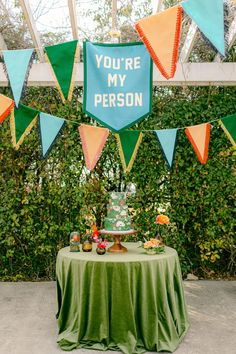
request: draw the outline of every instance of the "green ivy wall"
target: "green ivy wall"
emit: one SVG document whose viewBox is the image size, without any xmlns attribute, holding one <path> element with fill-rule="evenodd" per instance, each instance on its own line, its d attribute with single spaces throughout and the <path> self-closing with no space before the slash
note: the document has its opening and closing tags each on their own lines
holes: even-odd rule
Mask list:
<svg viewBox="0 0 236 354">
<path fill-rule="evenodd" d="M 132 170 L 127 176 L 123 174 L 118 154 L 115 138 L 111 135 L 102 156 L 93 173 L 87 175 L 84 171 L 84 161 L 78 132 L 76 124 L 67 124 L 47 160 L 40 160 L 39 141 L 38 132 L 35 128 L 26 138 L 18 151 L 12 149 L 8 117 L 0 128 L 0 280 L 23 280 L 54 279 L 56 254 L 61 247 L 67 245 L 70 231 L 77 230 L 84 236 L 95 221 L 99 227 L 106 212 L 107 192 L 134 183 L 137 192 L 128 199 L 135 226 L 138 231 L 136 239 L 157 234 L 157 226 L 154 222 L 158 210 L 164 210 L 171 220 L 171 224 L 160 230 L 165 243 L 178 251 L 184 276 L 190 271 L 204 278 L 235 276 L 236 254 L 235 229 L 236 223 L 236 200 L 235 196 L 236 156 L 231 144 L 217 122 L 212 124 L 209 158 L 206 165 L 200 164 L 182 128 L 179 132 L 175 163 L 171 173 L 167 169 L 159 146 L 153 133 L 149 132 L 145 134 Z M 135 129 L 158 129 L 182 127 L 210 121 L 236 112 L 236 88 L 201 88 L 155 88 L 153 92 L 153 112 L 151 116 L 135 126 Z M 78 98 L 82 93 L 78 88 L 74 93 L 73 102 L 63 106 L 56 90 L 47 88 L 28 88 L 23 103 L 42 111 L 80 123 L 90 123 L 90 119 L 84 116 Z M 5 88 L 2 93 L 9 95 Z"/>
</svg>

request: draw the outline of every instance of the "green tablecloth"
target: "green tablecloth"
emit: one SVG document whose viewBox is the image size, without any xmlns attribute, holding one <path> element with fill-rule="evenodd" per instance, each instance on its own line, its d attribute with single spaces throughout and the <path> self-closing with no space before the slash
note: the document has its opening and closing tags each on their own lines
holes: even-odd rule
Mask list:
<svg viewBox="0 0 236 354">
<path fill-rule="evenodd" d="M 75 348 L 87 348 L 101 350 L 119 350 L 127 354 L 149 351 L 168 351 L 173 352 L 177 347 L 188 330 L 188 320 L 182 284 L 182 280 L 178 257 L 176 250 L 166 247 L 163 255 L 147 255 L 142 248 L 137 248 L 137 243 L 124 243 L 129 252 L 122 254 L 115 254 L 107 253 L 102 256 L 96 254 L 95 250 L 90 253 L 75 253 L 69 252 L 69 247 L 64 248 L 59 251 L 57 258 L 56 271 L 57 279 L 58 311 L 57 315 L 59 330 L 58 343 L 63 350 L 71 350 Z"/>
</svg>

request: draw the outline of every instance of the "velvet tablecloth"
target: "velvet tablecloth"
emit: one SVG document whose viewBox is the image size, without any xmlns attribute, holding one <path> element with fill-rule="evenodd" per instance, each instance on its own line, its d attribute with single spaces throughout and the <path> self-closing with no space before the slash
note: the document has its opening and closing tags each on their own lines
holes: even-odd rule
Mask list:
<svg viewBox="0 0 236 354">
<path fill-rule="evenodd" d="M 101 350 L 119 350 L 126 354 L 137 353 L 142 353 L 146 351 L 174 351 L 180 343 L 188 328 L 188 320 L 182 284 L 182 280 L 178 257 L 174 249 L 165 247 L 165 253 L 158 255 L 147 255 L 142 248 L 137 248 L 137 243 L 124 243 L 128 249 L 127 253 L 119 254 L 107 253 L 102 256 L 96 254 L 95 250 L 90 253 L 75 253 L 69 252 L 69 247 L 61 249 L 58 254 L 56 267 L 58 306 L 58 311 L 57 315 L 59 331 L 58 342 L 61 349 L 70 351 L 75 348 L 87 348 Z"/>
</svg>

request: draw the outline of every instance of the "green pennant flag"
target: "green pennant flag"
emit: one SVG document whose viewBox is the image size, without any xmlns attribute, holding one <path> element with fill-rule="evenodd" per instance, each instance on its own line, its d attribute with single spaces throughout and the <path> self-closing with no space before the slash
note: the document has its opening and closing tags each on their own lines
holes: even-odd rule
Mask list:
<svg viewBox="0 0 236 354">
<path fill-rule="evenodd" d="M 18 108 L 15 107 L 11 114 L 10 119 L 10 125 L 12 140 L 13 146 L 14 146 L 16 150 L 18 150 L 20 145 L 21 145 L 25 137 L 31 130 L 36 123 L 37 121 L 38 111 L 29 107 L 19 104 Z"/>
<path fill-rule="evenodd" d="M 219 122 L 222 128 L 231 142 L 234 147 L 236 146 L 236 114 L 232 114 L 234 115 L 227 116 L 222 118 Z"/>
<path fill-rule="evenodd" d="M 72 41 L 56 45 L 45 47 L 46 54 L 46 58 L 49 62 L 52 68 L 53 74 L 59 91 L 64 104 L 66 100 L 72 100 L 72 94 L 74 85 L 75 67 L 75 60 L 78 56 L 79 49 L 78 40 Z"/>
<path fill-rule="evenodd" d="M 124 172 L 130 172 L 137 154 L 138 149 L 141 143 L 143 137 L 143 133 L 140 131 L 131 130 L 133 131 L 126 131 L 119 133 L 121 134 L 116 134 L 116 138 L 118 143 L 120 157 L 121 159 Z"/>
</svg>

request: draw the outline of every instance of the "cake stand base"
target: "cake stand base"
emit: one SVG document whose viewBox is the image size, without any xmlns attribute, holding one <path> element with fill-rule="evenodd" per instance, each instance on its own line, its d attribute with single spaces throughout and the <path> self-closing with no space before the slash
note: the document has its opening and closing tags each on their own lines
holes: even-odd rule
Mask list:
<svg viewBox="0 0 236 354">
<path fill-rule="evenodd" d="M 120 253 L 124 253 L 128 251 L 127 248 L 122 245 L 120 240 L 122 236 L 129 235 L 136 233 L 137 232 L 132 229 L 125 231 L 118 231 L 104 230 L 104 229 L 99 231 L 100 234 L 104 234 L 111 235 L 114 237 L 114 243 L 110 248 L 109 246 L 108 252 Z"/>
<path fill-rule="evenodd" d="M 114 244 L 108 249 L 108 253 L 109 252 L 124 253 L 127 252 L 127 248 L 122 245 L 121 246 L 120 237 L 122 236 L 118 235 L 113 235 L 113 236 L 115 239 Z"/>
</svg>

